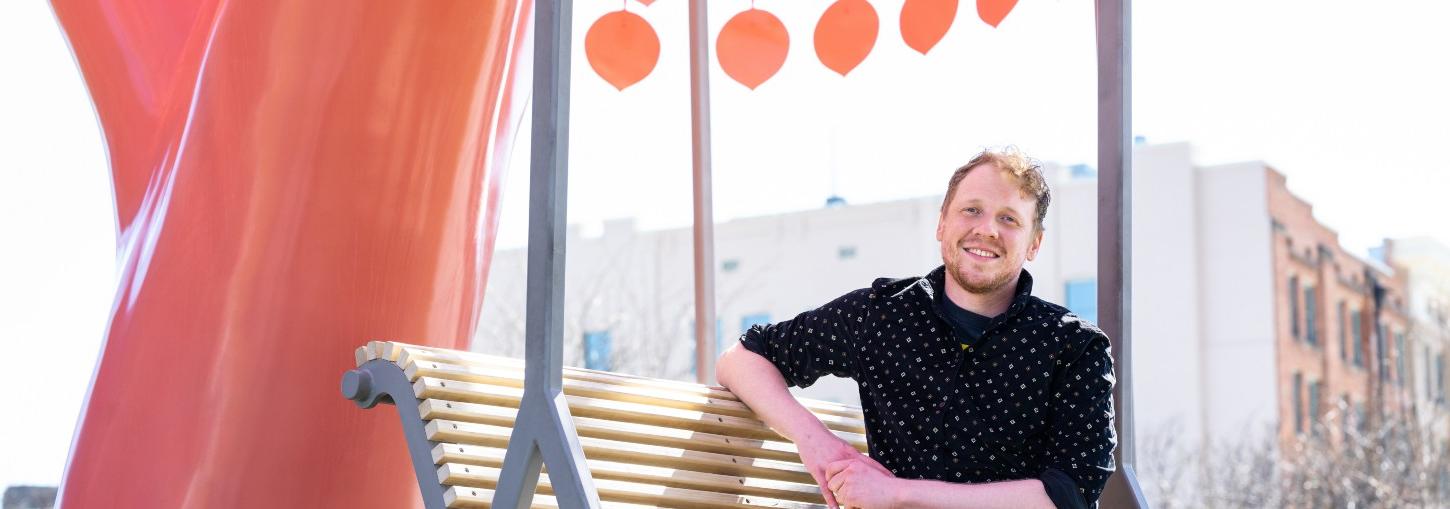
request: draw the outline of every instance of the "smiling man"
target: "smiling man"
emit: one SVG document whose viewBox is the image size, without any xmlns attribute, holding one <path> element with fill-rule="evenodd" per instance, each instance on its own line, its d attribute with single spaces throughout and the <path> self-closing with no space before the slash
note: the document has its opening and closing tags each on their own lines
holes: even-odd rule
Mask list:
<svg viewBox="0 0 1450 509">
<path fill-rule="evenodd" d="M 882 279 L 790 320 L 749 329 L 718 361 L 717 380 L 735 393 L 780 434 L 796 443 L 803 461 L 832 507 L 1073 508 L 1095 507 L 1104 484 L 1115 468 L 1112 389 L 1115 382 L 1109 340 L 1100 330 L 1061 307 L 1031 295 L 1032 277 L 1021 267 L 1039 251 L 1050 194 L 1039 165 L 1013 149 L 983 152 L 951 175 L 936 232 L 944 264 L 920 278 Z M 825 374 L 854 379 L 859 386 L 870 452 L 864 456 L 831 432 L 787 392 L 788 385 L 806 387 Z"/>
</svg>

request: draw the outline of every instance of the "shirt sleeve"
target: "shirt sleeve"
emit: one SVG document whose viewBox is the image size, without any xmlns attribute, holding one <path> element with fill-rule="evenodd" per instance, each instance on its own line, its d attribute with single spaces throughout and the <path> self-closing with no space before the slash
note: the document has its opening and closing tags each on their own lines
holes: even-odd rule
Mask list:
<svg viewBox="0 0 1450 509">
<path fill-rule="evenodd" d="M 1053 384 L 1053 392 L 1050 402 L 1052 418 L 1048 433 L 1048 468 L 1041 477 L 1050 497 L 1058 508 L 1075 507 L 1094 507 L 1107 480 L 1115 470 L 1114 451 L 1117 441 L 1114 425 L 1113 388 L 1116 382 L 1109 339 L 1094 328 L 1094 335 L 1080 356 L 1068 362 Z M 1060 500 L 1061 494 L 1054 494 L 1053 483 L 1062 484 L 1064 477 L 1073 483 L 1079 500 Z"/>
<path fill-rule="evenodd" d="M 1079 490 L 1076 482 L 1065 473 L 1054 468 L 1047 468 L 1039 477 L 1049 498 L 1057 509 L 1087 509 L 1086 502 Z"/>
<path fill-rule="evenodd" d="M 791 319 L 768 325 L 754 325 L 740 339 L 743 347 L 769 360 L 791 386 L 808 387 L 825 374 L 848 378 L 856 377 L 856 356 L 852 346 L 866 322 L 867 308 L 871 300 L 871 289 L 865 288 L 848 293 L 816 309 L 802 313 Z"/>
</svg>

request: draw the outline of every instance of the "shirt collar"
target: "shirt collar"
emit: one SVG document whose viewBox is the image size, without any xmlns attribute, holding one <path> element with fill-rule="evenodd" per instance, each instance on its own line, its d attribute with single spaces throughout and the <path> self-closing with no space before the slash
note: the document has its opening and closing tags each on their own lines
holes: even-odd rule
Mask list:
<svg viewBox="0 0 1450 509">
<path fill-rule="evenodd" d="M 1007 310 L 992 321 L 994 324 L 999 321 L 1017 315 L 1027 306 L 1031 293 L 1033 278 L 1026 269 L 1022 269 L 1020 273 L 1018 283 L 1012 302 Z M 920 283 L 932 302 L 934 309 L 940 314 L 944 312 L 940 307 L 942 301 L 945 297 L 945 265 L 940 265 L 921 279 Z"/>
</svg>

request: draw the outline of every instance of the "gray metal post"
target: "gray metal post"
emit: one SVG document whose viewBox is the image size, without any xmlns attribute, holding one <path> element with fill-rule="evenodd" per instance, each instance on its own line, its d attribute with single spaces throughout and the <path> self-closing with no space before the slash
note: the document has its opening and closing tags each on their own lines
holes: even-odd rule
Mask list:
<svg viewBox="0 0 1450 509">
<path fill-rule="evenodd" d="M 1130 320 L 1131 286 L 1131 89 L 1130 0 L 1096 0 L 1096 25 L 1098 68 L 1098 278 L 1099 326 L 1111 337 L 1117 381 L 1114 397 L 1118 444 L 1115 454 L 1118 470 L 1110 479 L 1101 498 L 1101 506 L 1114 508 L 1147 507 L 1134 470 L 1134 449 Z"/>
<path fill-rule="evenodd" d="M 695 320 L 697 383 L 714 384 L 714 364 L 717 347 L 715 308 L 712 178 L 711 167 L 708 32 L 706 0 L 690 0 L 689 9 L 690 22 L 689 29 L 690 47 L 693 181 L 694 224 L 693 231 Z"/>
<path fill-rule="evenodd" d="M 543 462 L 549 466 L 550 482 L 560 508 L 597 508 L 600 504 L 562 390 L 562 350 L 569 117 L 569 88 L 572 24 L 572 0 L 540 0 L 535 2 L 533 107 L 526 320 L 525 387 L 492 505 L 496 508 L 528 508 L 531 504 Z"/>
</svg>

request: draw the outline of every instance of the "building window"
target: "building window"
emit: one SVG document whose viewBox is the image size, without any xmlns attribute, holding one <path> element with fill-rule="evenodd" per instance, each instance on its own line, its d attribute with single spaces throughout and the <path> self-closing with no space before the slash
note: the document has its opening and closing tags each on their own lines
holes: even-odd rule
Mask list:
<svg viewBox="0 0 1450 509">
<path fill-rule="evenodd" d="M 1292 399 L 1294 421 L 1294 429 L 1295 433 L 1301 433 L 1304 431 L 1303 396 L 1303 384 L 1302 375 L 1297 372 L 1293 374 Z"/>
<path fill-rule="evenodd" d="M 1397 384 L 1403 387 L 1405 384 L 1405 339 L 1403 331 L 1395 333 L 1395 366 L 1396 364 L 1395 373 Z"/>
<path fill-rule="evenodd" d="M 1444 383 L 1445 353 L 1436 354 L 1435 362 L 1434 377 L 1435 388 L 1432 392 L 1435 396 L 1436 403 L 1444 403 Z"/>
<path fill-rule="evenodd" d="M 1066 306 L 1079 317 L 1088 322 L 1097 323 L 1097 283 L 1095 279 L 1084 279 L 1082 280 L 1071 280 L 1066 283 Z"/>
<path fill-rule="evenodd" d="M 754 325 L 770 325 L 770 315 L 767 313 L 756 313 L 743 316 L 741 319 L 741 329 L 742 333 L 749 330 Z"/>
<path fill-rule="evenodd" d="M 722 262 L 721 267 L 722 272 L 733 272 L 737 270 L 739 266 L 739 261 L 736 259 L 727 259 Z"/>
<path fill-rule="evenodd" d="M 1309 383 L 1309 399 L 1308 403 L 1309 409 L 1308 414 L 1309 420 L 1308 424 L 1311 435 L 1318 435 L 1318 426 L 1314 425 L 1319 421 L 1320 409 L 1320 403 L 1321 383 L 1317 381 Z"/>
<path fill-rule="evenodd" d="M 1424 356 L 1423 354 L 1424 364 L 1425 392 L 1426 398 L 1433 401 L 1435 397 L 1435 392 L 1433 384 L 1433 376 L 1434 374 L 1429 346 L 1423 348 Z"/>
<path fill-rule="evenodd" d="M 608 329 L 601 331 L 592 331 L 584 333 L 585 353 L 585 368 L 595 370 L 611 370 L 610 356 L 612 345 L 612 334 Z"/>
<path fill-rule="evenodd" d="M 1318 341 L 1316 321 L 1316 314 L 1317 301 L 1314 286 L 1304 286 L 1304 295 L 1306 340 L 1309 345 L 1314 346 L 1318 346 L 1317 339 Z"/>
<path fill-rule="evenodd" d="M 1389 373 L 1389 366 L 1386 347 L 1386 331 L 1382 323 L 1377 329 L 1374 337 L 1377 368 L 1379 372 L 1379 379 L 1387 382 Z"/>
<path fill-rule="evenodd" d="M 1347 332 L 1349 327 L 1347 322 L 1346 311 L 1346 303 L 1341 300 L 1337 306 L 1337 312 L 1336 323 L 1339 330 L 1339 341 L 1341 361 L 1348 361 L 1348 356 Z"/>
<path fill-rule="evenodd" d="M 1289 315 L 1291 330 L 1291 336 L 1298 340 L 1300 336 L 1299 309 L 1299 285 L 1297 276 L 1291 276 L 1288 281 Z"/>
<path fill-rule="evenodd" d="M 716 323 L 716 354 L 717 358 L 721 355 L 731 346 L 739 342 L 739 338 L 754 325 L 758 324 L 765 325 L 769 325 L 769 313 L 757 313 L 744 316 L 741 320 L 741 335 L 728 339 L 723 336 L 723 332 L 722 321 L 717 318 Z M 693 338 L 694 333 L 694 320 L 690 321 L 690 330 Z M 692 357 L 692 372 L 694 371 L 693 356 Z"/>
<path fill-rule="evenodd" d="M 1351 313 L 1350 333 L 1352 342 L 1352 364 L 1356 367 L 1364 367 L 1363 358 L 1363 352 L 1364 348 L 1362 334 L 1362 311 L 1356 310 Z"/>
<path fill-rule="evenodd" d="M 854 246 L 842 246 L 838 248 L 838 258 L 842 260 L 851 259 L 856 257 L 857 253 L 857 248 Z"/>
</svg>

